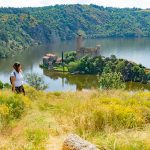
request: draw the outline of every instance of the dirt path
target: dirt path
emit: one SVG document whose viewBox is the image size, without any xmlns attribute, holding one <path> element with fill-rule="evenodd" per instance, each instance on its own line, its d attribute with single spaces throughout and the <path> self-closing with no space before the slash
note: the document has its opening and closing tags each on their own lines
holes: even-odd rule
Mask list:
<svg viewBox="0 0 150 150">
<path fill-rule="evenodd" d="M 58 136 L 54 137 L 49 137 L 48 142 L 46 146 L 46 150 L 62 150 L 62 146 L 64 141 L 66 137 L 67 136 Z"/>
</svg>

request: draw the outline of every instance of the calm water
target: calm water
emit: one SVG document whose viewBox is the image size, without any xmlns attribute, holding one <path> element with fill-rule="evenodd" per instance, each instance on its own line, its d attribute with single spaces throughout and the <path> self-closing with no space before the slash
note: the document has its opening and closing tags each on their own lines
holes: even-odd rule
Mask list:
<svg viewBox="0 0 150 150">
<path fill-rule="evenodd" d="M 61 50 L 66 51 L 75 50 L 76 46 L 76 43 L 74 39 L 73 41 L 57 42 L 49 44 L 50 45 L 39 46 L 32 48 L 26 51 L 22 54 L 12 58 L 6 59 L 1 59 L 0 62 L 0 79 L 4 82 L 9 82 L 9 75 L 12 70 L 12 64 L 16 61 L 20 61 L 23 65 L 24 74 L 30 72 L 35 72 L 41 74 L 48 85 L 48 91 L 73 91 L 77 90 L 88 89 L 97 88 L 97 78 L 96 76 L 84 75 L 72 75 L 53 72 L 48 71 L 40 69 L 39 65 L 42 61 L 42 56 L 46 53 L 48 52 L 58 54 L 56 55 L 61 55 Z M 105 56 L 115 55 L 119 58 L 123 58 L 134 61 L 137 63 L 140 63 L 145 66 L 149 68 L 150 68 L 150 38 L 144 38 L 140 39 L 92 39 L 94 40 L 88 39 L 84 41 L 84 45 L 87 47 L 95 47 L 95 45 L 101 45 L 101 54 Z M 133 87 L 133 85 L 129 85 L 129 89 Z"/>
</svg>

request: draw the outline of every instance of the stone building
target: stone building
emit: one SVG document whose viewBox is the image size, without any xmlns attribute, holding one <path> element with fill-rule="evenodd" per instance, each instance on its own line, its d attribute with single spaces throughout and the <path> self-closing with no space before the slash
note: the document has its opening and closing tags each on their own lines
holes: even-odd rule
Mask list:
<svg viewBox="0 0 150 150">
<path fill-rule="evenodd" d="M 83 46 L 83 39 L 82 35 L 78 35 L 77 40 L 76 50 L 77 58 L 79 59 L 83 57 L 84 56 L 89 56 L 94 57 L 100 55 L 100 51 L 101 47 L 102 46 L 98 45 L 94 48 L 88 48 Z"/>
<path fill-rule="evenodd" d="M 63 63 L 61 61 L 63 60 L 54 54 L 49 53 L 47 54 L 43 57 L 43 66 L 49 69 L 53 69 L 54 65 Z"/>
</svg>

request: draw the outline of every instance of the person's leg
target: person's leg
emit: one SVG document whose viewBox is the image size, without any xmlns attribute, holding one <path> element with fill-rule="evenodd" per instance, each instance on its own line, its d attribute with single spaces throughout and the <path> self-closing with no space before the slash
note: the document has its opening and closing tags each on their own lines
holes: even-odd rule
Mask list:
<svg viewBox="0 0 150 150">
<path fill-rule="evenodd" d="M 22 90 L 22 92 L 24 95 L 25 97 L 25 91 L 23 86 L 21 86 Z"/>
<path fill-rule="evenodd" d="M 21 94 L 22 92 L 25 97 L 25 91 L 23 86 L 19 86 L 21 87 L 17 87 L 15 88 L 16 92 L 16 93 Z"/>
<path fill-rule="evenodd" d="M 20 93 L 20 91 L 19 87 L 15 87 L 15 89 L 16 93 Z"/>
</svg>

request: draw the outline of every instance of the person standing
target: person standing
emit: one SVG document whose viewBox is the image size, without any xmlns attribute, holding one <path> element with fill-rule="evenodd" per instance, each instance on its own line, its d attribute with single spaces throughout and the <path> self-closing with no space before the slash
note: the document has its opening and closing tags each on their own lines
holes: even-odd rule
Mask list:
<svg viewBox="0 0 150 150">
<path fill-rule="evenodd" d="M 23 93 L 21 94 L 25 95 L 25 91 L 23 85 L 23 78 L 21 64 L 19 62 L 15 62 L 17 63 L 14 63 L 13 68 L 14 69 L 11 74 L 10 76 L 10 80 L 12 87 L 12 91 L 16 93 Z"/>
</svg>

